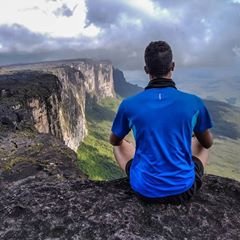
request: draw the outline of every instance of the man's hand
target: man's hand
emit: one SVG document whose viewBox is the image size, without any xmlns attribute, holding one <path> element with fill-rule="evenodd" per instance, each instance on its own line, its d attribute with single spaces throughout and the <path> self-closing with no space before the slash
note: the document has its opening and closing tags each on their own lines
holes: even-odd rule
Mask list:
<svg viewBox="0 0 240 240">
<path fill-rule="evenodd" d="M 203 133 L 195 132 L 194 133 L 199 142 L 203 147 L 207 149 L 211 147 L 213 143 L 213 138 L 212 134 L 209 129 L 204 132 Z"/>
</svg>

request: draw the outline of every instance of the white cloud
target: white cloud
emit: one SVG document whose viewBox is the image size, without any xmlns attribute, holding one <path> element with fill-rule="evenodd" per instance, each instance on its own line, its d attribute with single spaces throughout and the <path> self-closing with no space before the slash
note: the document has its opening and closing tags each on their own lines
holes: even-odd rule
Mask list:
<svg viewBox="0 0 240 240">
<path fill-rule="evenodd" d="M 203 17 L 200 21 L 204 27 L 204 31 L 203 36 L 204 42 L 207 44 L 211 41 L 213 36 L 211 26 L 209 22 L 204 18 Z"/>
<path fill-rule="evenodd" d="M 178 22 L 178 14 L 176 14 L 176 11 L 172 12 L 171 12 L 166 8 L 162 7 L 159 5 L 150 0 L 140 0 L 142 1 L 136 0 L 127 0 L 126 3 L 128 6 L 143 14 L 149 18 L 156 19 L 157 19 L 160 21 Z"/>
<path fill-rule="evenodd" d="M 136 0 L 129 0 L 127 1 L 126 1 L 128 5 L 132 7 L 149 15 L 154 15 L 155 13 L 154 5 L 152 1 L 148 0 L 140 0 L 142 1 Z"/>
<path fill-rule="evenodd" d="M 232 50 L 234 52 L 236 56 L 240 57 L 240 47 L 235 46 Z"/>
<path fill-rule="evenodd" d="M 31 31 L 46 34 L 53 37 L 75 37 L 79 35 L 94 37 L 98 34 L 100 30 L 92 24 L 91 26 L 85 27 L 86 13 L 87 9 L 84 0 L 60 0 L 56 1 L 34 0 L 26 0 L 22 1 L 10 0 L 6 1 L 0 0 L 0 24 L 12 24 L 16 23 L 26 27 Z M 55 13 L 57 9 L 61 8 L 65 4 L 70 10 L 74 10 L 71 16 L 67 16 L 61 15 L 57 17 Z"/>
</svg>

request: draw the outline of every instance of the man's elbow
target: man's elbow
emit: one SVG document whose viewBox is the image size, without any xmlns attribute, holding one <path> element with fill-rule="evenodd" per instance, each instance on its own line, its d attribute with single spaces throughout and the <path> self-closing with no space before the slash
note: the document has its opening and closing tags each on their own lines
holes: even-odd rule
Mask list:
<svg viewBox="0 0 240 240">
<path fill-rule="evenodd" d="M 122 141 L 123 140 L 119 138 L 112 133 L 109 138 L 109 141 L 112 146 L 117 146 L 121 145 Z"/>
<path fill-rule="evenodd" d="M 203 133 L 195 133 L 195 135 L 197 138 L 199 142 L 204 148 L 209 149 L 213 144 L 213 136 L 211 132 L 209 131 L 211 130 L 208 130 Z"/>
<path fill-rule="evenodd" d="M 209 149 L 213 144 L 213 136 L 211 132 L 209 130 L 209 136 L 206 142 L 206 144 L 205 148 Z"/>
<path fill-rule="evenodd" d="M 117 146 L 119 144 L 111 138 L 111 137 L 110 135 L 109 142 L 112 146 Z"/>
<path fill-rule="evenodd" d="M 202 144 L 204 148 L 209 149 L 213 144 L 213 139 L 207 141 L 203 144 Z"/>
</svg>

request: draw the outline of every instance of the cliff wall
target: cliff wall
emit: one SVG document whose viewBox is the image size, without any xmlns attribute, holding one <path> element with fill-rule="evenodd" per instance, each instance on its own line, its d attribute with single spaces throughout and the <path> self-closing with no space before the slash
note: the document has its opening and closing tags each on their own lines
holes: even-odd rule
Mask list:
<svg viewBox="0 0 240 240">
<path fill-rule="evenodd" d="M 106 61 L 79 60 L 62 61 L 11 67 L 5 70 L 6 74 L 0 76 L 0 96 L 1 102 L 0 113 L 1 111 L 0 119 L 3 124 L 7 121 L 19 127 L 23 121 L 28 122 L 29 126 L 33 125 L 41 133 L 49 133 L 63 140 L 67 146 L 76 151 L 79 145 L 87 134 L 87 130 L 85 114 L 85 110 L 86 98 L 90 96 L 93 100 L 99 101 L 106 97 L 111 97 L 115 96 L 113 84 L 113 68 L 110 62 Z M 19 112 L 25 112 L 19 120 Z M 45 92 L 49 93 L 46 96 Z"/>
<path fill-rule="evenodd" d="M 12 74 L 4 75 L 0 76 L 0 128 L 10 128 L 21 129 L 26 127 L 31 128 L 35 127 L 40 133 L 51 133 L 57 137 L 62 139 L 62 133 L 60 129 L 60 123 L 58 113 L 60 108 L 61 96 L 61 86 L 56 76 L 46 73 L 34 71 L 36 72 L 25 71 Z"/>
</svg>

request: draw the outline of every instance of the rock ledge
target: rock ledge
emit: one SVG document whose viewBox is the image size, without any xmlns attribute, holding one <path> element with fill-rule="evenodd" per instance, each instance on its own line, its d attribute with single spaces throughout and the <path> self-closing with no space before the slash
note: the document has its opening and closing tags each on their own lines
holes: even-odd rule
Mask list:
<svg viewBox="0 0 240 240">
<path fill-rule="evenodd" d="M 0 239 L 6 240 L 15 239 L 82 239 L 86 240 L 93 239 L 169 239 L 239 239 L 240 233 L 240 182 L 229 179 L 206 174 L 203 187 L 191 202 L 180 206 L 154 204 L 148 204 L 138 200 L 129 187 L 126 179 L 121 179 L 109 182 L 94 182 L 87 180 L 77 180 L 49 181 L 45 179 L 29 177 L 19 183 L 15 183 L 10 189 L 1 189 L 0 194 Z"/>
</svg>

